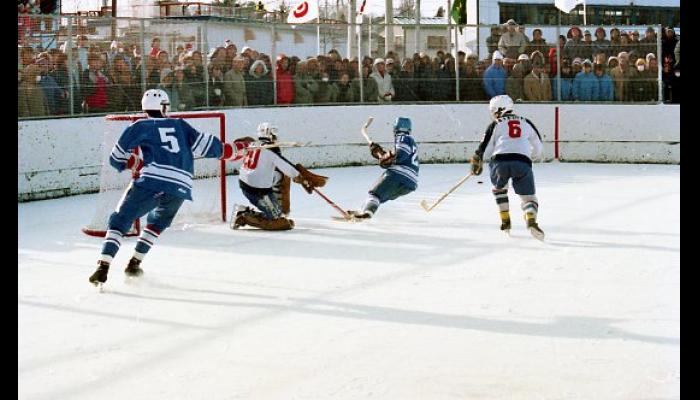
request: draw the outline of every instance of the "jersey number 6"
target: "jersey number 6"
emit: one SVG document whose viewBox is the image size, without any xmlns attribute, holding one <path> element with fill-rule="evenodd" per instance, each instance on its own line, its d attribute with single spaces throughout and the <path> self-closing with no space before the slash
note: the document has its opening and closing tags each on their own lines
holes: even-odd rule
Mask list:
<svg viewBox="0 0 700 400">
<path fill-rule="evenodd" d="M 509 131 L 508 133 L 509 137 L 513 138 L 517 138 L 521 136 L 521 132 L 522 132 L 520 125 L 520 121 L 516 120 L 510 120 L 512 121 L 508 121 Z"/>
<path fill-rule="evenodd" d="M 168 133 L 174 133 L 176 129 L 172 128 L 159 128 L 160 140 L 164 143 L 161 147 L 172 153 L 179 153 L 180 149 L 177 139 L 174 135 L 172 136 L 168 135 Z"/>
</svg>

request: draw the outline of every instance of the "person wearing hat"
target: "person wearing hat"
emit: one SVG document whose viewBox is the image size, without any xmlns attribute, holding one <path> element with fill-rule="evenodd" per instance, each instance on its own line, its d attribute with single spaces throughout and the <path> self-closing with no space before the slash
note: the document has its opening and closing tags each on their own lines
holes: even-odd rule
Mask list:
<svg viewBox="0 0 700 400">
<path fill-rule="evenodd" d="M 488 58 L 492 57 L 494 51 L 498 50 L 499 41 L 502 35 L 502 26 L 498 25 L 492 25 L 490 31 L 491 32 L 490 36 L 486 38 L 486 43 L 488 51 Z"/>
<path fill-rule="evenodd" d="M 572 62 L 572 70 L 574 77 L 582 70 L 582 59 L 577 57 L 578 58 L 574 58 Z"/>
<path fill-rule="evenodd" d="M 393 81 L 394 79 L 395 81 L 397 74 L 397 72 L 395 68 L 395 64 L 394 59 L 388 57 L 385 61 L 385 68 L 387 73 L 391 75 Z"/>
<path fill-rule="evenodd" d="M 593 52 L 593 44 L 591 32 L 589 30 L 585 30 L 583 36 L 582 44 L 583 44 L 585 50 L 585 54 L 586 58 L 592 58 Z"/>
<path fill-rule="evenodd" d="M 564 47 L 564 55 L 569 58 L 573 59 L 578 58 L 584 59 L 591 56 L 589 48 L 585 46 L 582 40 L 580 27 L 574 26 L 567 32 L 572 36 L 567 41 Z"/>
<path fill-rule="evenodd" d="M 378 96 L 377 98 L 379 102 L 390 102 L 395 94 L 391 76 L 386 70 L 386 64 L 384 58 L 376 58 L 373 64 L 373 71 L 369 76 L 377 82 Z"/>
<path fill-rule="evenodd" d="M 598 83 L 596 78 L 592 71 L 592 63 L 589 59 L 585 59 L 582 64 L 583 70 L 575 76 L 572 89 L 574 100 L 579 101 L 592 101 L 598 97 Z"/>
<path fill-rule="evenodd" d="M 564 58 L 561 62 L 561 67 L 560 80 L 556 75 L 551 79 L 552 95 L 552 100 L 558 100 L 560 94 L 561 96 L 561 101 L 574 101 L 572 91 L 574 75 L 571 65 L 571 60 Z M 559 86 L 561 83 L 561 95 L 559 92 Z"/>
<path fill-rule="evenodd" d="M 524 82 L 524 92 L 526 101 L 551 101 L 552 90 L 550 81 L 544 70 L 544 64 L 538 59 L 533 65 L 532 72 L 525 77 Z"/>
<path fill-rule="evenodd" d="M 675 50 L 676 46 L 680 39 L 677 36 L 674 29 L 671 27 L 666 27 L 664 30 L 664 34 L 662 37 L 662 60 L 665 60 L 669 55 L 675 64 L 679 61 L 675 55 Z"/>
<path fill-rule="evenodd" d="M 638 71 L 636 78 L 629 81 L 629 90 L 631 98 L 631 101 L 640 102 L 656 101 L 657 97 L 656 82 L 657 76 L 652 76 L 647 69 L 646 63 L 643 58 L 639 58 L 635 63 L 636 70 Z"/>
<path fill-rule="evenodd" d="M 498 45 L 498 49 L 505 58 L 517 59 L 518 55 L 523 53 L 526 51 L 528 43 L 523 34 L 518 31 L 516 22 L 511 18 L 506 24 L 507 32 L 500 37 Z"/>
<path fill-rule="evenodd" d="M 494 51 L 492 58 L 492 64 L 485 70 L 483 77 L 483 84 L 488 100 L 496 96 L 505 94 L 505 90 L 507 74 L 503 65 L 503 56 L 500 51 Z"/>
<path fill-rule="evenodd" d="M 515 101 L 522 101 L 525 99 L 524 90 L 524 76 L 525 78 L 524 68 L 522 64 L 517 64 L 513 66 L 510 74 L 506 79 L 506 94 L 510 97 Z"/>
<path fill-rule="evenodd" d="M 523 54 L 519 55 L 516 62 L 522 66 L 522 69 L 523 77 L 527 76 L 531 71 L 532 69 L 532 64 L 530 58 L 527 54 Z"/>
<path fill-rule="evenodd" d="M 592 44 L 592 48 L 593 54 L 604 53 L 606 58 L 612 56 L 610 47 L 611 45 L 610 41 L 606 39 L 606 30 L 602 27 L 598 27 L 595 31 L 595 39 Z"/>
<path fill-rule="evenodd" d="M 646 29 L 644 38 L 640 40 L 640 51 L 644 54 L 652 53 L 657 54 L 657 38 L 656 33 L 653 27 L 651 25 Z"/>
</svg>

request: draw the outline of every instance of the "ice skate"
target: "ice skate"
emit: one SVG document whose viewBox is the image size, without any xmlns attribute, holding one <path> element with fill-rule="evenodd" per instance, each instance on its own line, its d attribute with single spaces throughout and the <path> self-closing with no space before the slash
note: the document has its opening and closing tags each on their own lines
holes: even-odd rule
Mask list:
<svg viewBox="0 0 700 400">
<path fill-rule="evenodd" d="M 143 275 L 143 270 L 140 266 L 141 260 L 132 257 L 130 260 L 128 265 L 124 271 L 127 276 L 127 277 L 134 278 Z"/>
<path fill-rule="evenodd" d="M 508 211 L 501 211 L 500 215 L 502 222 L 500 229 L 502 231 L 507 235 L 510 236 L 511 222 L 510 217 Z"/>
<path fill-rule="evenodd" d="M 544 241 L 544 237 L 545 235 L 543 231 L 541 229 L 536 222 L 537 221 L 533 218 L 526 218 L 527 222 L 527 227 L 532 235 L 532 236 L 541 241 Z"/>
<path fill-rule="evenodd" d="M 347 213 L 349 215 L 354 219 L 362 220 L 363 219 L 371 219 L 372 217 L 372 213 L 368 211 L 362 211 L 348 210 Z"/>
<path fill-rule="evenodd" d="M 107 278 L 108 272 L 110 265 L 107 261 L 99 261 L 97 270 L 89 277 L 89 282 L 98 287 L 100 287 L 106 282 Z"/>
</svg>

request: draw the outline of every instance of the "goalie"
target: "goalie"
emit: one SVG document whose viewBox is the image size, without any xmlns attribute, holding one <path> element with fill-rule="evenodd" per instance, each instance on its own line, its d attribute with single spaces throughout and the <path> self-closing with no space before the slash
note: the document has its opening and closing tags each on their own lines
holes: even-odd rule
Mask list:
<svg viewBox="0 0 700 400">
<path fill-rule="evenodd" d="M 239 184 L 244 195 L 259 211 L 246 207 L 238 210 L 234 213 L 231 228 L 238 229 L 243 226 L 247 225 L 265 230 L 288 230 L 294 228 L 294 221 L 288 218 L 290 203 L 289 199 L 290 181 L 301 184 L 310 195 L 316 187 L 323 187 L 328 178 L 310 172 L 300 164 L 292 165 L 282 158 L 279 147 L 265 148 L 246 152 L 240 171 Z M 269 123 L 265 122 L 258 125 L 258 140 L 264 144 L 274 144 L 277 140 L 277 128 Z"/>
<path fill-rule="evenodd" d="M 381 176 L 373 188 L 369 191 L 369 195 L 360 211 L 347 211 L 351 216 L 358 219 L 367 219 L 373 217 L 381 203 L 406 195 L 416 190 L 418 181 L 419 163 L 416 143 L 411 135 L 412 127 L 410 118 L 398 117 L 393 124 L 394 138 L 394 148 L 386 152 L 379 144 L 372 142 L 369 147 L 372 156 L 379 161 L 379 166 L 387 170 Z"/>
</svg>

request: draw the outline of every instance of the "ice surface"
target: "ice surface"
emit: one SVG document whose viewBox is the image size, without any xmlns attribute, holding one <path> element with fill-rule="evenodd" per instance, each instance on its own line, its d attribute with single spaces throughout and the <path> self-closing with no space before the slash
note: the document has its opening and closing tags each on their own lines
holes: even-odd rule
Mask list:
<svg viewBox="0 0 700 400">
<path fill-rule="evenodd" d="M 94 269 L 102 241 L 80 234 L 80 228 L 91 218 L 95 195 L 19 204 L 18 379 L 19 399 L 626 399 L 672 399 L 680 397 L 680 165 L 535 164 L 540 211 L 539 221 L 547 236 L 544 244 L 533 239 L 525 229 L 517 198 L 511 192 L 512 238 L 502 235 L 486 172 L 471 179 L 429 214 L 418 205 L 425 198 L 430 204 L 468 172 L 465 165 L 422 165 L 420 190 L 381 207 L 374 220 L 353 224 L 331 220 L 336 212 L 317 196 L 309 196 L 296 185 L 292 192 L 292 215 L 298 228 L 290 232 L 232 231 L 223 223 L 175 228 L 165 232 L 144 262 L 144 279 L 127 285 L 123 272 L 136 240 L 127 238 L 113 265 L 104 293 L 99 293 L 86 280 Z M 377 167 L 316 170 L 331 178 L 323 192 L 345 208 L 358 208 L 381 170 Z M 229 177 L 232 202 L 243 202 L 235 177 Z"/>
</svg>

